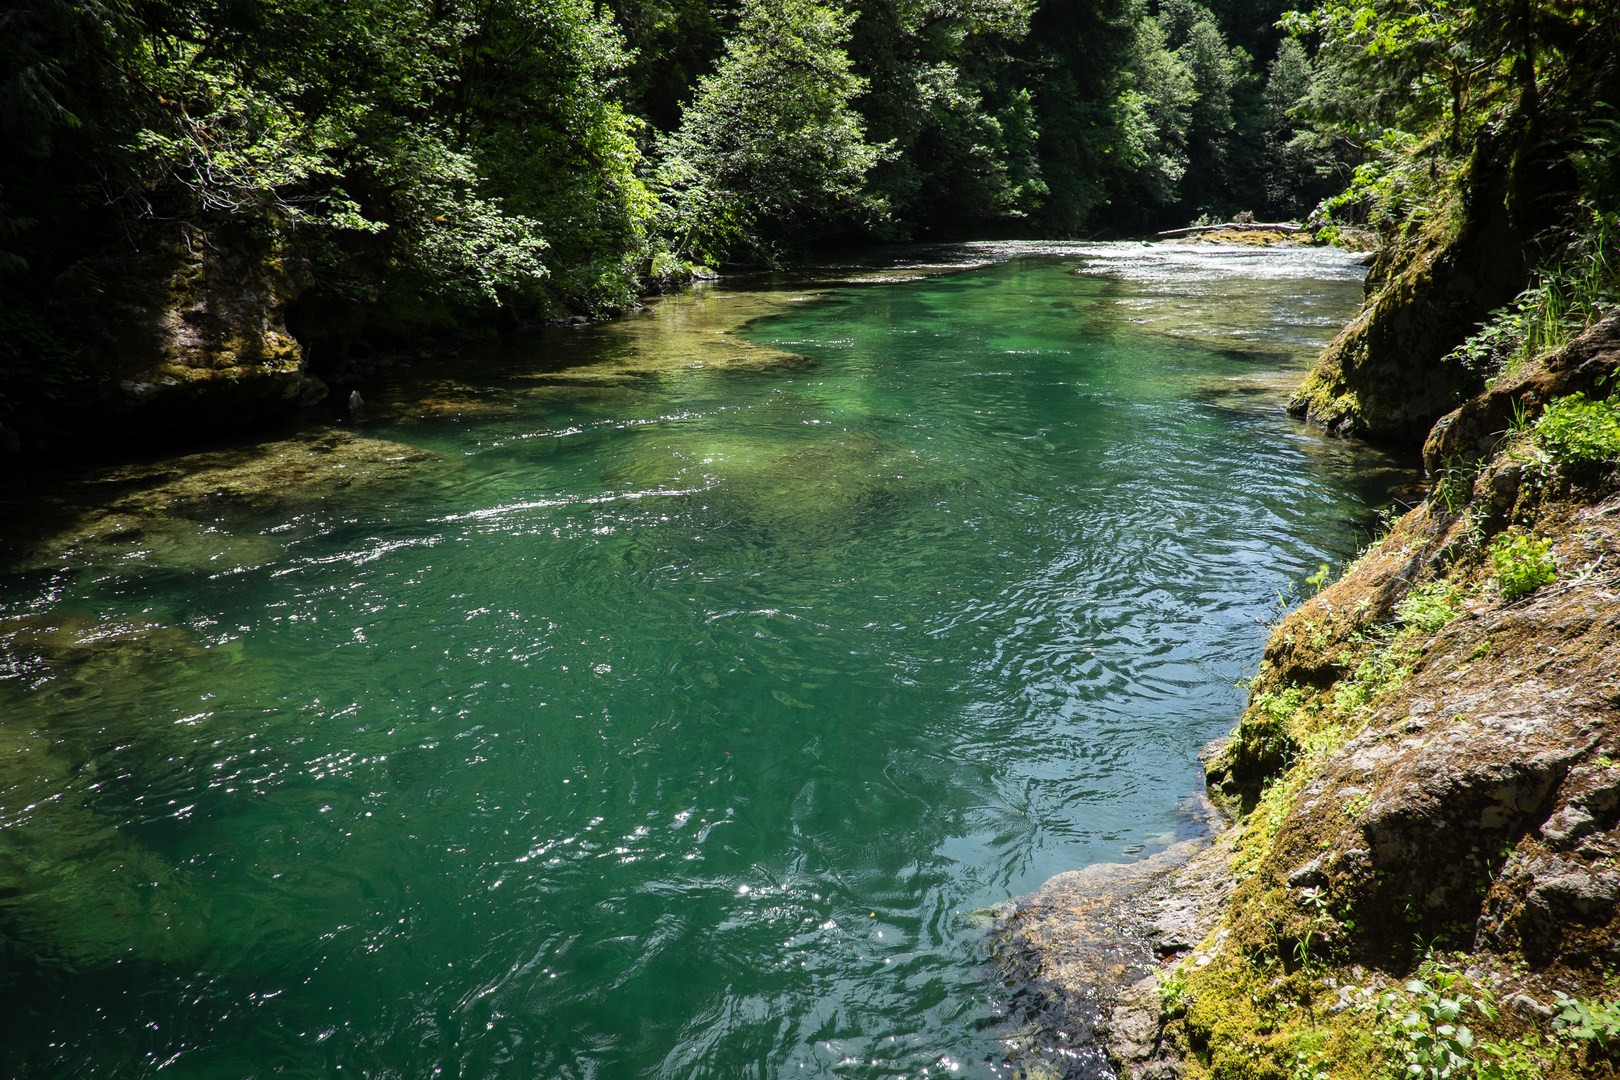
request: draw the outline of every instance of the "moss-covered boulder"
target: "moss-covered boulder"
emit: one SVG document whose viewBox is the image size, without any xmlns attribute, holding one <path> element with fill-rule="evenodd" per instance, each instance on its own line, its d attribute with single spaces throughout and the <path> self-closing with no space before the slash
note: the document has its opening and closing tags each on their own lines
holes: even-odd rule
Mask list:
<svg viewBox="0 0 1620 1080">
<path fill-rule="evenodd" d="M 1516 178 L 1526 174 L 1526 166 L 1516 161 L 1529 137 L 1521 131 L 1481 140 L 1451 196 L 1416 232 L 1412 242 L 1387 245 L 1368 274 L 1369 297 L 1362 311 L 1325 350 L 1289 403 L 1290 412 L 1339 434 L 1397 443 L 1419 444 L 1435 421 L 1482 388 L 1482 377 L 1451 352 L 1496 308 L 1508 302 L 1526 286 L 1536 251 L 1534 239 L 1556 211 L 1558 201 L 1524 190 Z"/>
</svg>

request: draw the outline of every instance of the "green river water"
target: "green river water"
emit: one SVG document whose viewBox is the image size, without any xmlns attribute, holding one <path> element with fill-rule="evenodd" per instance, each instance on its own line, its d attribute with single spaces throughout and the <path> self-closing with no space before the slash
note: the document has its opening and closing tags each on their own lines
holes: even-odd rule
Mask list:
<svg viewBox="0 0 1620 1080">
<path fill-rule="evenodd" d="M 1399 471 L 1364 450 L 1320 439 L 1281 415 L 1282 388 L 1355 307 L 1360 271 L 1341 253 L 1100 245 L 976 245 L 928 254 L 952 273 L 860 269 L 705 287 L 609 325 L 547 333 L 368 387 L 365 419 L 278 442 L 81 473 L 9 507 L 0 603 L 0 1073 L 17 1076 L 654 1078 L 1007 1076 L 1012 1018 L 982 946 L 989 908 L 1065 869 L 1138 855 L 1199 830 L 1197 750 L 1233 725 L 1282 589 L 1351 552 Z"/>
</svg>

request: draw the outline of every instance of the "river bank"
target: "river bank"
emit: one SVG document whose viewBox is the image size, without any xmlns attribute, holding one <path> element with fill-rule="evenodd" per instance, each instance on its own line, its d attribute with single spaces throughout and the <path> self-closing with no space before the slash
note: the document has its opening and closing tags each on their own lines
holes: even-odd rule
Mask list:
<svg viewBox="0 0 1620 1080">
<path fill-rule="evenodd" d="M 1061 955 L 1040 951 L 1040 899 L 1017 908 L 1005 931 L 1041 955 L 1026 977 L 1050 976 L 1059 999 L 1092 1001 L 1107 1056 L 1121 1077 L 1376 1077 L 1408 1064 L 1422 1077 L 1466 1067 L 1491 1076 L 1611 1076 L 1616 961 L 1620 961 L 1620 833 L 1620 489 L 1614 450 L 1575 452 L 1565 433 L 1572 394 L 1604 387 L 1620 368 L 1620 320 L 1610 319 L 1467 402 L 1437 424 L 1426 449 L 1433 488 L 1336 580 L 1275 626 L 1236 735 L 1209 761 L 1210 788 L 1240 819 L 1207 850 L 1148 876 L 1115 904 L 1136 957 L 1105 990 L 1065 981 Z M 1204 919 L 1164 922 L 1192 896 Z"/>
</svg>

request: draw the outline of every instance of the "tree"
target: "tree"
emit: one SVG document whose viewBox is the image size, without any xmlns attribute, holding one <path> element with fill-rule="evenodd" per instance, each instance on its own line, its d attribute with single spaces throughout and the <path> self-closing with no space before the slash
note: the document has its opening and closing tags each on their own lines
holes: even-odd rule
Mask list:
<svg viewBox="0 0 1620 1080">
<path fill-rule="evenodd" d="M 1050 193 L 1035 221 L 1047 235 L 1077 236 L 1118 189 L 1116 180 L 1131 168 L 1133 151 L 1120 107 L 1121 97 L 1130 87 L 1128 68 L 1141 10 L 1135 0 L 1040 0 L 1031 17 L 1031 31 L 1020 48 L 1021 80 L 1031 93 L 1039 136 L 1040 173 Z"/>
<path fill-rule="evenodd" d="M 1122 201 L 1134 201 L 1148 207 L 1162 207 L 1175 202 L 1188 165 L 1186 138 L 1190 123 L 1190 109 L 1198 97 L 1192 75 L 1181 55 L 1167 48 L 1163 26 L 1157 19 L 1145 18 L 1137 25 L 1129 66 L 1129 87 L 1121 94 L 1120 107 L 1125 152 L 1120 183 L 1124 189 L 1116 198 Z"/>
<path fill-rule="evenodd" d="M 702 79 L 675 132 L 659 139 L 655 184 L 664 202 L 663 222 L 679 255 L 703 258 L 752 257 L 773 261 L 784 251 L 828 230 L 867 228 L 884 214 L 884 206 L 866 187 L 867 175 L 888 150 L 869 143 L 852 101 L 866 88 L 844 51 L 852 18 L 809 0 L 746 0 L 739 25 L 715 73 Z"/>
<path fill-rule="evenodd" d="M 1266 82 L 1261 95 L 1264 192 L 1267 214 L 1301 215 L 1328 192 L 1323 189 L 1323 178 L 1332 175 L 1332 160 L 1314 152 L 1308 140 L 1301 139 L 1295 112 L 1310 90 L 1312 74 L 1309 58 L 1302 44 L 1297 39 L 1289 38 L 1282 41 L 1268 69 Z"/>
<path fill-rule="evenodd" d="M 857 102 L 872 141 L 891 144 L 893 150 L 876 168 L 871 185 L 887 202 L 898 228 L 919 227 L 924 231 L 996 229 L 1029 213 L 1044 194 L 1036 153 L 1036 126 L 1029 91 L 1017 86 L 1009 49 L 1028 32 L 1028 0 L 988 0 L 948 4 L 932 0 L 868 0 L 861 4 L 848 52 L 869 85 Z"/>
</svg>

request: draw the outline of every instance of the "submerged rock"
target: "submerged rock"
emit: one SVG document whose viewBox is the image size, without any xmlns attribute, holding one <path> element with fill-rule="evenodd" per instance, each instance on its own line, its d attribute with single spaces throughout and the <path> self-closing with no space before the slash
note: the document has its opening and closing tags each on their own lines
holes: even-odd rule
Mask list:
<svg viewBox="0 0 1620 1080">
<path fill-rule="evenodd" d="M 420 480 L 427 470 L 446 467 L 443 459 L 414 447 L 333 429 L 316 429 L 286 439 L 107 468 L 52 485 L 46 492 L 34 489 L 14 494 L 6 519 L 12 570 L 99 567 L 139 574 L 159 569 L 214 573 L 260 565 L 272 560 L 283 545 L 261 535 L 256 523 L 272 513 L 282 520 L 300 509 Z"/>
<path fill-rule="evenodd" d="M 708 512 L 727 523 L 723 536 L 741 542 L 751 542 L 750 533 L 767 532 L 776 546 L 814 550 L 852 536 L 862 524 L 922 497 L 950 480 L 927 457 L 870 434 L 841 432 L 807 443 L 758 435 L 654 432 L 649 434 L 642 453 L 605 473 L 609 487 L 705 490 Z"/>
<path fill-rule="evenodd" d="M 186 752 L 189 741 L 171 720 L 142 715 L 141 690 L 161 682 L 166 665 L 206 662 L 205 651 L 185 632 L 147 622 L 71 613 L 0 619 L 0 899 L 0 943 L 13 961 L 71 964 L 75 970 L 108 966 L 126 961 L 195 962 L 207 950 L 206 911 L 180 870 L 97 809 L 98 799 L 130 769 L 166 761 Z"/>
<path fill-rule="evenodd" d="M 144 620 L 108 619 L 87 613 L 57 612 L 0 619 L 0 678 L 35 682 L 39 677 L 70 672 L 90 680 L 116 680 L 133 676 L 153 663 L 202 651 L 195 641 L 183 631 Z"/>
<path fill-rule="evenodd" d="M 1016 1033 L 1008 1038 L 1014 1062 L 1025 1075 L 1084 1080 L 1115 1077 L 1122 1062 L 1142 1076 L 1179 1076 L 1172 1056 L 1162 1053 L 1155 972 L 1191 953 L 1212 928 L 1232 885 L 1224 863 L 1230 854 L 1221 836 L 1183 841 L 1139 862 L 1101 864 L 1053 876 L 1034 893 L 1006 907 L 991 935 L 990 953 L 1009 992 Z M 1219 824 L 1212 807 L 1204 804 L 1200 813 L 1212 828 Z"/>
</svg>

